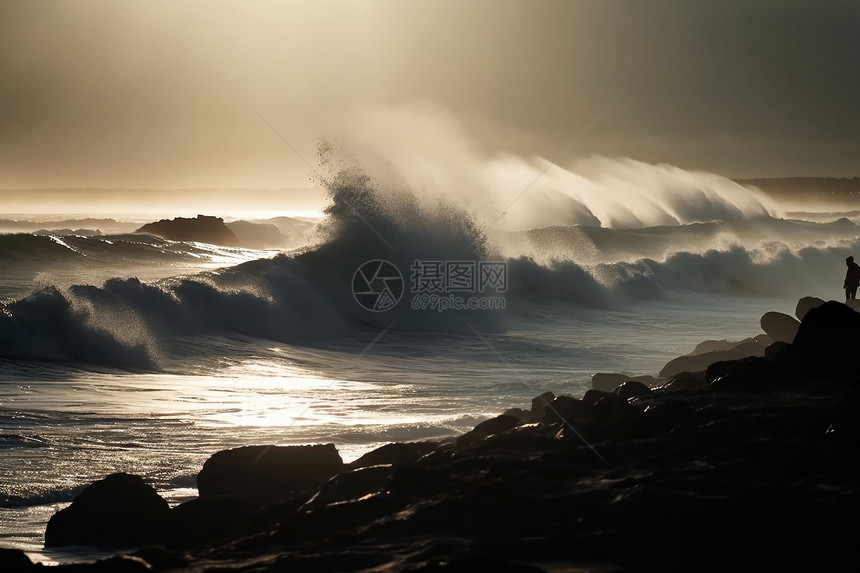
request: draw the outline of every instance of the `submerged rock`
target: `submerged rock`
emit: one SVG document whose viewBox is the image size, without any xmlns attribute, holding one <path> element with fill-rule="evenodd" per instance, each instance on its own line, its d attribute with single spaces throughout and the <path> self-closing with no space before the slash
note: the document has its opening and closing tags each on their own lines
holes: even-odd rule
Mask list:
<svg viewBox="0 0 860 573">
<path fill-rule="evenodd" d="M 45 534 L 45 544 L 49 547 L 69 545 L 127 546 L 142 545 L 158 541 L 167 527 L 170 511 L 167 502 L 139 476 L 122 473 L 117 473 L 95 482 L 82 491 L 69 506 L 53 515 L 48 523 Z"/>
</svg>

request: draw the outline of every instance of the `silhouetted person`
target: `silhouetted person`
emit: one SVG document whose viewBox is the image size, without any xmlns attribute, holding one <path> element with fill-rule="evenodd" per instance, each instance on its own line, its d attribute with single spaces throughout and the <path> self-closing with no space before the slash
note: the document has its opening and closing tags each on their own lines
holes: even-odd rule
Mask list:
<svg viewBox="0 0 860 573">
<path fill-rule="evenodd" d="M 850 299 L 855 299 L 857 290 L 860 285 L 860 265 L 854 262 L 853 256 L 849 256 L 846 260 L 846 264 L 848 268 L 844 284 L 844 288 L 846 292 L 846 302 Z"/>
</svg>

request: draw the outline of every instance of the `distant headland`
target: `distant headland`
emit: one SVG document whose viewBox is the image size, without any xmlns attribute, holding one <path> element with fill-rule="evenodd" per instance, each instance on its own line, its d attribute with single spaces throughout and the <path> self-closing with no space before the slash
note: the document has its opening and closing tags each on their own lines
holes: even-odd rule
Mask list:
<svg viewBox="0 0 860 573">
<path fill-rule="evenodd" d="M 139 228 L 136 232 L 153 234 L 167 239 L 181 241 L 195 241 L 227 246 L 239 246 L 239 241 L 235 233 L 227 227 L 222 218 L 213 216 L 199 215 L 195 218 L 185 218 L 179 217 L 172 219 L 163 219 L 156 222 L 146 224 Z"/>
</svg>

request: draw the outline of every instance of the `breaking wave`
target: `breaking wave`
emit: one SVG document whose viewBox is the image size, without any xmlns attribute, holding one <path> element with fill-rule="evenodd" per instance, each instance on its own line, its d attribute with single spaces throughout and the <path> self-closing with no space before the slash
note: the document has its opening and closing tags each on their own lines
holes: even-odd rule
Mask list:
<svg viewBox="0 0 860 573">
<path fill-rule="evenodd" d="M 320 160 L 331 174 L 322 180 L 332 199 L 319 230 L 318 244 L 301 252 L 257 260 L 193 275 L 146 282 L 135 278 L 110 278 L 101 284 L 41 285 L 25 296 L 0 303 L 0 357 L 11 360 L 70 361 L 132 369 L 160 369 L 165 357 L 177 352 L 179 338 L 213 334 L 234 334 L 288 342 L 332 339 L 366 327 L 416 331 L 468 332 L 476 324 L 483 331 L 505 328 L 505 316 L 538 299 L 556 299 L 588 307 L 615 308 L 639 301 L 663 298 L 673 291 L 795 297 L 809 293 L 836 293 L 841 282 L 842 260 L 858 248 L 857 228 L 847 220 L 829 224 L 777 220 L 753 204 L 748 218 L 742 208 L 702 209 L 721 220 L 702 223 L 676 224 L 688 217 L 673 216 L 673 225 L 626 229 L 614 229 L 568 225 L 521 231 L 493 231 L 481 217 L 450 197 L 412 193 L 408 183 L 398 178 L 373 178 L 358 163 L 323 145 Z M 410 308 L 410 269 L 415 261 L 504 261 L 507 265 L 506 311 L 472 310 L 453 312 L 420 311 Z M 390 261 L 404 276 L 404 298 L 388 312 L 373 312 L 358 305 L 352 291 L 353 277 L 360 264 L 375 259 Z M 0 236 L 0 256 L 39 258 L 61 256 L 84 257 L 79 251 L 92 239 L 61 239 L 38 236 Z M 123 239 L 126 250 L 166 248 L 162 240 L 134 235 Z M 174 256 L 194 255 L 200 247 L 171 242 Z M 702 189 L 693 185 L 687 199 L 674 202 L 694 205 L 702 202 Z M 674 196 L 682 197 L 681 187 L 673 187 Z"/>
</svg>

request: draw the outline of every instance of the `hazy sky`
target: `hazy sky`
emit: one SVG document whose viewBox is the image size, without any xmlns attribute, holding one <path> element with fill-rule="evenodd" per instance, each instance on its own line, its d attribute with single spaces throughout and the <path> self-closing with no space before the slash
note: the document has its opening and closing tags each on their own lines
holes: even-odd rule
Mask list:
<svg viewBox="0 0 860 573">
<path fill-rule="evenodd" d="M 860 1 L 771 0 L 487 1 L 466 0 L 310 1 L 10 1 L 0 0 L 0 187 L 286 187 L 307 185 L 310 170 L 256 114 L 262 115 L 311 163 L 320 136 L 349 139 L 360 125 L 365 137 L 386 137 L 387 130 L 353 120 L 370 108 L 383 123 L 386 109 L 443 117 L 484 153 L 512 152 L 555 159 L 598 114 L 606 113 L 565 159 L 600 153 L 713 171 L 729 176 L 860 175 Z M 420 138 L 425 119 L 416 123 L 413 137 Z"/>
</svg>

